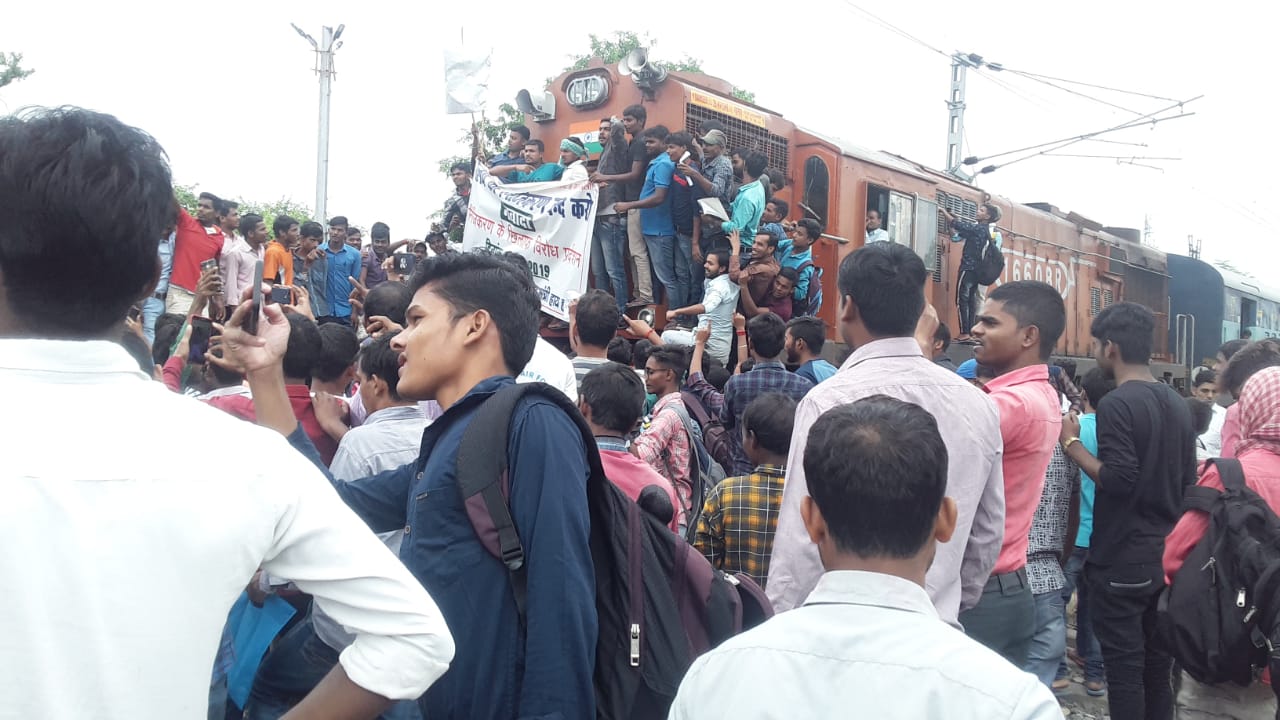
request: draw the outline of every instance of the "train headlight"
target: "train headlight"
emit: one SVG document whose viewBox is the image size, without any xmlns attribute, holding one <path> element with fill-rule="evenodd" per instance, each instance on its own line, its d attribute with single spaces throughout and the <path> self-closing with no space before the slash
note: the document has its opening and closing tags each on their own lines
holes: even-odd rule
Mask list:
<svg viewBox="0 0 1280 720">
<path fill-rule="evenodd" d="M 565 92 L 566 98 L 571 106 L 578 109 L 584 109 L 599 106 L 609 99 L 610 84 L 606 76 L 595 74 L 575 78 L 568 83 Z"/>
</svg>

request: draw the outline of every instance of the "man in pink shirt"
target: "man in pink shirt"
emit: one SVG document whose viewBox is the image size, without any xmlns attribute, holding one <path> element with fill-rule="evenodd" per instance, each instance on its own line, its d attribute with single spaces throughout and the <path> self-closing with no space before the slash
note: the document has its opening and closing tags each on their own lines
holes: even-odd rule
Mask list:
<svg viewBox="0 0 1280 720">
<path fill-rule="evenodd" d="M 1035 628 L 1035 602 L 1026 574 L 1027 551 L 1032 520 L 1044 486 L 1045 474 L 1061 431 L 1062 409 L 1056 392 L 1050 383 L 1047 362 L 1065 326 L 1065 306 L 1059 293 L 1047 284 L 1030 280 L 1002 284 L 990 293 L 970 333 L 976 342 L 975 356 L 979 363 L 993 369 L 997 376 L 984 386 L 997 406 L 1004 446 L 1003 463 L 1005 518 L 1003 541 L 997 560 L 977 606 L 960 614 L 960 621 L 968 634 L 1010 660 L 1015 666 L 1024 667 Z"/>
<path fill-rule="evenodd" d="M 634 501 L 640 502 L 641 494 L 649 487 L 659 488 L 669 504 L 670 517 L 661 517 L 673 531 L 678 531 L 676 511 L 679 502 L 673 485 L 646 462 L 630 452 L 625 438 L 636 426 L 643 414 L 645 399 L 645 387 L 634 370 L 618 363 L 608 362 L 588 372 L 583 378 L 579 386 L 578 406 L 592 431 L 599 449 L 603 467 L 608 478 Z M 647 497 L 643 505 L 649 510 Z"/>
</svg>

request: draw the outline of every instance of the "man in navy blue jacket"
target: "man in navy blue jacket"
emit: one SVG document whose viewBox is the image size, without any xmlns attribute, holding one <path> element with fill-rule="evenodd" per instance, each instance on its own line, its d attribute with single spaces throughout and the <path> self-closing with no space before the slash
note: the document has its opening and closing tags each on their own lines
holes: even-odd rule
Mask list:
<svg viewBox="0 0 1280 720">
<path fill-rule="evenodd" d="M 480 545 L 457 488 L 457 457 L 462 435 L 478 407 L 496 391 L 511 384 L 532 355 L 539 322 L 539 298 L 530 277 L 499 256 L 453 253 L 425 260 L 409 282 L 416 291 L 406 316 L 407 328 L 391 342 L 402 358 L 398 392 L 405 398 L 437 401 L 446 412 L 425 430 L 418 462 L 357 481 L 333 483 L 338 493 L 376 532 L 404 529 L 400 558 L 435 598 L 455 639 L 457 653 L 449 670 L 419 701 L 425 718 L 595 718 L 592 680 L 598 629 L 586 490 L 588 471 L 582 438 L 568 415 L 547 400 L 527 397 L 516 407 L 508 440 L 511 513 L 527 557 L 527 627 L 522 629 L 506 567 Z M 288 337 L 288 322 L 268 304 L 256 338 L 237 329 L 250 304 L 243 303 L 229 324 L 223 346 L 246 368 L 260 423 L 285 435 L 293 446 L 321 465 L 318 457 L 298 425 L 285 394 L 280 363 Z"/>
</svg>

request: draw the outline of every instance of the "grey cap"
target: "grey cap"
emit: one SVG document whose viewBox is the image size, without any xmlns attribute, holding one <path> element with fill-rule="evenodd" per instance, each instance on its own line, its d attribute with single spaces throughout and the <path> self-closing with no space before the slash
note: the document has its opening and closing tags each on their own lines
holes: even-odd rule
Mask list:
<svg viewBox="0 0 1280 720">
<path fill-rule="evenodd" d="M 706 133 L 706 135 L 701 139 L 704 144 L 709 145 L 717 145 L 723 147 L 727 146 L 727 140 L 725 135 L 721 130 L 713 129 Z"/>
</svg>

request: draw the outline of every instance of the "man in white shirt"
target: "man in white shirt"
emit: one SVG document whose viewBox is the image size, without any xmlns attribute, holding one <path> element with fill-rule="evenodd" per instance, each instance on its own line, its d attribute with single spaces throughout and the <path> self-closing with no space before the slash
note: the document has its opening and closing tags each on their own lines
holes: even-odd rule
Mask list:
<svg viewBox="0 0 1280 720">
<path fill-rule="evenodd" d="M 876 242 L 886 242 L 890 241 L 889 234 L 882 227 L 882 220 L 879 211 L 875 209 L 869 209 L 866 218 L 866 234 L 865 243 L 869 245 Z"/>
<path fill-rule="evenodd" d="M 828 411 L 811 426 L 803 459 L 811 496 L 804 499 L 801 512 L 808 536 L 818 549 L 825 572 L 804 605 L 729 640 L 697 660 L 683 680 L 672 708 L 670 720 L 711 719 L 857 717 L 921 720 L 1061 720 L 1062 710 L 1046 686 L 940 619 L 924 587 L 925 576 L 939 544 L 947 543 L 956 527 L 957 507 L 946 494 L 948 454 L 933 416 L 918 406 L 879 394 Z"/>
<path fill-rule="evenodd" d="M 210 671 L 228 611 L 258 568 L 294 580 L 322 608 L 358 636 L 331 673 L 297 708 L 298 717 L 373 718 L 393 699 L 416 698 L 445 672 L 454 654 L 453 640 L 434 602 L 409 572 L 341 501 L 320 472 L 276 435 L 167 390 L 138 371 L 137 363 L 115 342 L 130 305 L 152 293 L 158 271 L 154 240 L 172 220 L 171 177 L 161 148 L 153 138 L 106 115 L 73 108 L 27 112 L 0 120 L 0 288 L 0 381 L 25 411 L 0 420 L 6 451 L 0 470 L 0 590 L 6 605 L 0 620 L 0 716 L 76 720 L 87 717 L 192 718 L 207 714 Z M 55 264 L 62 269 L 58 285 L 39 282 Z M 69 253 L 83 262 L 55 263 Z"/>
<path fill-rule="evenodd" d="M 729 253 L 724 250 L 713 250 L 707 253 L 704 265 L 705 275 L 703 299 L 701 303 L 683 308 L 672 309 L 667 312 L 667 323 L 673 323 L 677 317 L 698 315 L 698 326 L 710 324 L 711 335 L 707 343 L 707 353 L 723 364 L 727 364 L 734 334 L 733 317 L 738 304 L 739 286 L 732 282 L 728 274 L 730 259 Z M 696 334 L 691 330 L 673 329 L 664 331 L 661 337 L 663 343 L 693 346 Z"/>
</svg>

